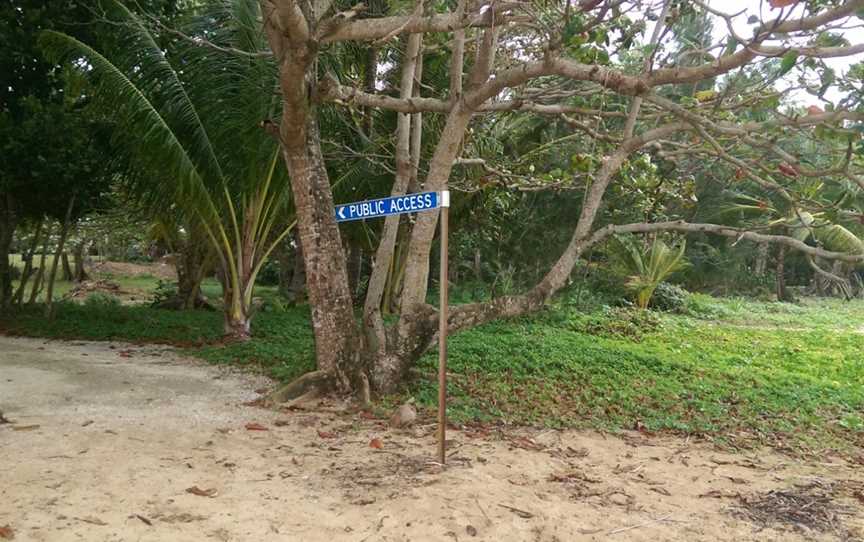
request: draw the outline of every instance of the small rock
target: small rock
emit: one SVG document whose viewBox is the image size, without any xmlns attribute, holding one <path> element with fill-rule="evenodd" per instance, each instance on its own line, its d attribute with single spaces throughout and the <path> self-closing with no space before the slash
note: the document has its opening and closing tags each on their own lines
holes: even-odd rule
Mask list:
<svg viewBox="0 0 864 542">
<path fill-rule="evenodd" d="M 417 417 L 417 411 L 413 404 L 413 399 L 410 400 L 398 407 L 389 420 L 390 427 L 399 428 L 411 426 L 415 421 Z"/>
</svg>

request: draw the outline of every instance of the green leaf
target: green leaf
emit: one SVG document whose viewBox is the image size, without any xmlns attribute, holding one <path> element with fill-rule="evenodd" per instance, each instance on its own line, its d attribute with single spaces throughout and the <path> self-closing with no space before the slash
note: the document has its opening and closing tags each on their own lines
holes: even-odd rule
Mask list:
<svg viewBox="0 0 864 542">
<path fill-rule="evenodd" d="M 728 55 L 733 54 L 739 43 L 735 37 L 730 35 L 727 39 L 726 46 L 723 55 Z"/>
<path fill-rule="evenodd" d="M 795 65 L 797 61 L 799 54 L 795 51 L 788 51 L 782 58 L 782 60 L 778 74 L 778 76 L 782 76 L 789 72 Z"/>
</svg>

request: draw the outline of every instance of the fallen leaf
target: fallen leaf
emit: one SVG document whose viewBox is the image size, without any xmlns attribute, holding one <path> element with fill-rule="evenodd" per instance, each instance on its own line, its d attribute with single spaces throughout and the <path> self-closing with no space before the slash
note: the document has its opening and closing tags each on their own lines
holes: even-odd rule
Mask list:
<svg viewBox="0 0 864 542">
<path fill-rule="evenodd" d="M 477 537 L 477 529 L 473 526 L 469 524 L 469 525 L 466 526 L 466 530 L 467 534 L 473 537 Z"/>
<path fill-rule="evenodd" d="M 383 442 L 378 438 L 374 438 L 370 441 L 369 446 L 372 448 L 378 449 L 382 449 L 383 447 Z"/>
<path fill-rule="evenodd" d="M 92 420 L 88 420 L 81 424 L 82 427 L 86 427 L 94 423 L 94 421 Z"/>
<path fill-rule="evenodd" d="M 317 433 L 320 438 L 329 439 L 337 438 L 337 434 L 336 433 L 318 430 Z"/>
<path fill-rule="evenodd" d="M 369 411 L 359 411 L 359 416 L 364 419 L 371 420 L 377 419 L 377 416 L 373 413 Z"/>
<path fill-rule="evenodd" d="M 41 426 L 38 424 L 34 424 L 32 425 L 27 425 L 13 426 L 12 429 L 16 431 L 25 431 L 37 429 Z"/>
<path fill-rule="evenodd" d="M 799 0 L 769 0 L 769 4 L 772 9 L 782 8 L 783 7 L 794 5 Z"/>
<path fill-rule="evenodd" d="M 671 496 L 671 494 L 668 490 L 663 487 L 660 487 L 654 486 L 649 488 L 650 490 L 665 496 Z"/>
<path fill-rule="evenodd" d="M 134 517 L 135 517 L 143 522 L 148 526 L 152 526 L 152 522 L 150 520 L 143 516 L 135 513 Z"/>
<path fill-rule="evenodd" d="M 286 426 L 290 425 L 291 422 L 288 420 L 275 420 L 274 425 L 278 427 Z"/>
<path fill-rule="evenodd" d="M 731 476 L 727 476 L 726 478 L 727 478 L 731 481 L 736 484 L 749 484 L 749 481 L 745 479 Z"/>
<path fill-rule="evenodd" d="M 266 427 L 258 423 L 248 423 L 245 425 L 245 429 L 252 431 L 267 431 L 270 430 Z"/>
<path fill-rule="evenodd" d="M 10 525 L 6 524 L 5 526 L 0 526 L 0 537 L 7 540 L 11 540 L 15 538 L 14 532 Z"/>
<path fill-rule="evenodd" d="M 193 486 L 186 489 L 185 492 L 198 496 L 207 497 L 212 498 L 218 496 L 218 490 L 214 488 L 208 489 L 202 489 L 197 486 Z"/>
</svg>

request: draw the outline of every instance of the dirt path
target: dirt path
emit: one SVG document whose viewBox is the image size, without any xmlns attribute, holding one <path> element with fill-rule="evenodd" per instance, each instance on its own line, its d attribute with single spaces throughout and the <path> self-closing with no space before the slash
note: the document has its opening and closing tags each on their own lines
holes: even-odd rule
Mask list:
<svg viewBox="0 0 864 542">
<path fill-rule="evenodd" d="M 443 473 L 431 460 L 434 427 L 426 424 L 404 432 L 389 430 L 380 422 L 322 407 L 316 412 L 276 413 L 244 405 L 266 381 L 181 358 L 164 348 L 101 343 L 69 343 L 0 337 L 0 408 L 13 423 L 0 425 L 0 541 L 7 524 L 17 540 L 86 541 L 397 541 L 750 540 L 849 540 L 864 533 L 861 471 L 838 461 L 807 466 L 769 452 L 744 457 L 721 453 L 708 446 L 631 434 L 615 437 L 583 432 L 488 432 L 452 431 L 451 463 Z M 779 523 L 763 528 L 773 514 L 796 521 L 798 526 Z M 186 492 L 192 487 L 217 491 L 212 498 Z M 739 515 L 744 502 L 750 502 L 751 520 Z M 262 424 L 268 431 L 246 430 L 248 423 Z M 382 439 L 383 449 L 370 448 L 372 438 Z"/>
</svg>

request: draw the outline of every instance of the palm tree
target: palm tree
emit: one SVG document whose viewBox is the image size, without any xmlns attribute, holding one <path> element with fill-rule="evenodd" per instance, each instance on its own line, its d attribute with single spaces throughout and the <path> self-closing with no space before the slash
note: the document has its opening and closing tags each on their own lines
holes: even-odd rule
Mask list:
<svg viewBox="0 0 864 542">
<path fill-rule="evenodd" d="M 279 159 L 279 147 L 272 134 L 261 128 L 272 118 L 278 118 L 280 101 L 276 97 L 276 70 L 271 58 L 255 53 L 265 48 L 258 20 L 260 14 L 257 0 L 220 0 L 192 14 L 180 28 L 184 37 L 173 41 L 165 51 L 158 43 L 159 36 L 149 27 L 144 16 L 132 12 L 116 0 L 106 0 L 107 12 L 122 38 L 111 51 L 100 51 L 64 33 L 46 32 L 42 37 L 43 46 L 61 60 L 65 59 L 89 74 L 97 88 L 92 100 L 109 113 L 131 162 L 130 184 L 140 200 L 155 208 L 172 208 L 200 226 L 218 257 L 223 287 L 225 334 L 239 338 L 249 338 L 254 280 L 271 252 L 293 227 L 287 177 Z M 219 50 L 208 44 L 219 44 Z"/>
<path fill-rule="evenodd" d="M 656 288 L 673 273 L 686 267 L 687 263 L 684 257 L 686 244 L 683 240 L 677 247 L 671 247 L 656 236 L 647 248 L 642 245 L 630 236 L 615 236 L 611 245 L 613 262 L 628 275 L 626 287 L 634 292 L 637 305 L 640 309 L 646 309 Z"/>
</svg>

